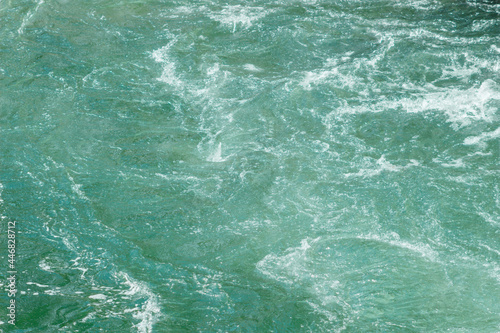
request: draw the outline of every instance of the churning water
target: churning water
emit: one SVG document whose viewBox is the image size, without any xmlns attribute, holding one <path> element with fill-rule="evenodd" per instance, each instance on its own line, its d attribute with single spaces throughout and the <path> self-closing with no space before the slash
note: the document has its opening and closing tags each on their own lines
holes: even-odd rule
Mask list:
<svg viewBox="0 0 500 333">
<path fill-rule="evenodd" d="M 7 285 L 7 221 L 17 221 L 16 267 L 17 271 L 16 326 L 7 323 L 7 292 L 2 292 L 1 331 L 14 332 L 500 332 L 500 4 L 488 0 L 218 1 L 5 0 L 0 3 L 0 214 L 2 218 L 2 289 Z"/>
</svg>

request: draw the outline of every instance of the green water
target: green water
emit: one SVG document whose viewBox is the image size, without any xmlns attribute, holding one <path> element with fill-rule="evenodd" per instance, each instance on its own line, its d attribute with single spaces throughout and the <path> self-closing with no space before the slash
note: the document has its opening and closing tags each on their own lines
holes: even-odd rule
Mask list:
<svg viewBox="0 0 500 333">
<path fill-rule="evenodd" d="M 139 1 L 5 0 L 0 3 L 0 259 L 2 291 L 7 288 L 7 222 L 17 222 L 16 255 L 17 284 L 15 325 L 7 323 L 8 292 L 1 291 L 0 331 L 15 332 L 500 332 L 500 5 L 494 1 L 478 0 L 360 1 Z"/>
</svg>

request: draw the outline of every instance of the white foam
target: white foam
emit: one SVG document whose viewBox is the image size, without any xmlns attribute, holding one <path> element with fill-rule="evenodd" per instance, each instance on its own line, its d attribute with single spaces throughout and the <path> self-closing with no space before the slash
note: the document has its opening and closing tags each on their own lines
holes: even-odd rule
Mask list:
<svg viewBox="0 0 500 333">
<path fill-rule="evenodd" d="M 432 162 L 439 163 L 444 167 L 447 167 L 460 168 L 465 166 L 465 164 L 462 159 L 463 158 L 456 159 L 449 162 L 444 162 L 438 158 L 434 158 Z"/>
<path fill-rule="evenodd" d="M 357 106 L 357 107 L 346 106 L 339 109 L 341 113 L 381 112 L 382 111 L 401 108 L 405 110 L 409 113 L 419 113 L 432 110 L 441 111 L 447 115 L 449 121 L 453 123 L 455 129 L 469 125 L 476 121 L 493 122 L 497 108 L 493 106 L 491 102 L 495 100 L 500 100 L 500 92 L 497 88 L 497 84 L 493 81 L 488 79 L 478 88 L 470 88 L 466 90 L 447 88 L 449 89 L 434 89 L 435 91 L 420 93 L 418 97 L 414 98 L 405 98 L 400 100 L 390 101 L 386 100 L 370 105 Z"/>
<path fill-rule="evenodd" d="M 318 70 L 305 72 L 302 80 L 297 84 L 306 90 L 312 90 L 313 86 L 325 84 L 343 89 L 357 90 L 361 95 L 365 94 L 366 87 L 360 85 L 359 78 L 352 74 L 353 71 L 351 67 L 345 67 L 340 61 L 350 60 L 351 52 L 349 52 L 339 59 L 328 58 L 325 63 L 324 67 Z M 357 63 L 356 67 L 360 67 L 362 65 Z"/>
<path fill-rule="evenodd" d="M 224 161 L 226 160 L 222 158 L 222 143 L 219 143 L 217 147 L 214 149 L 212 151 L 208 157 L 207 156 L 207 161 L 219 163 Z"/>
<path fill-rule="evenodd" d="M 468 185 L 477 185 L 478 183 L 478 176 L 468 175 L 466 176 L 447 176 L 446 179 L 450 181 L 456 182 Z"/>
<path fill-rule="evenodd" d="M 242 67 L 244 67 L 244 69 L 249 71 L 256 72 L 261 72 L 262 70 L 263 69 L 259 68 L 252 64 L 246 64 Z"/>
<path fill-rule="evenodd" d="M 60 295 L 61 295 L 61 292 L 59 287 L 55 287 L 54 289 L 44 291 L 46 292 L 44 293 L 51 296 Z"/>
<path fill-rule="evenodd" d="M 462 159 L 457 159 L 455 160 L 454 160 L 449 163 L 442 163 L 442 166 L 447 167 L 452 167 L 457 168 L 464 167 L 465 165 Z"/>
<path fill-rule="evenodd" d="M 325 321 L 324 324 L 328 326 L 335 322 L 335 328 L 332 327 L 332 332 L 341 332 L 347 323 L 352 320 L 350 315 L 353 311 L 347 301 L 342 297 L 342 285 L 341 281 L 336 280 L 337 275 L 333 272 L 330 274 L 314 268 L 314 259 L 308 257 L 308 252 L 311 247 L 321 239 L 321 237 L 314 239 L 302 239 L 300 246 L 287 249 L 285 255 L 280 256 L 273 254 L 269 254 L 256 264 L 256 268 L 264 275 L 276 281 L 283 283 L 289 288 L 297 287 L 309 291 L 312 297 L 306 301 L 313 311 L 321 314 Z M 339 328 L 338 307 L 342 307 L 342 311 L 345 316 L 342 320 L 343 326 Z"/>
<path fill-rule="evenodd" d="M 361 236 L 355 237 L 359 239 L 373 240 L 382 242 L 398 247 L 410 250 L 411 251 L 417 253 L 423 257 L 431 261 L 436 261 L 438 255 L 436 251 L 431 248 L 428 244 L 426 244 L 415 242 L 402 241 L 397 233 L 393 233 L 395 232 L 389 234 L 380 236 L 371 234 L 365 236 Z"/>
<path fill-rule="evenodd" d="M 86 196 L 82 190 L 81 191 L 82 184 L 77 184 L 69 173 L 67 173 L 67 175 L 72 184 L 71 186 L 73 191 L 82 199 L 89 201 L 91 200 L 87 197 Z"/>
<path fill-rule="evenodd" d="M 209 77 L 213 76 L 220 71 L 220 65 L 217 63 L 216 62 L 213 66 L 207 69 L 207 74 Z"/>
<path fill-rule="evenodd" d="M 478 212 L 477 212 L 485 221 L 489 223 L 494 227 L 498 228 L 500 225 L 500 218 L 497 214 L 497 216 L 493 216 L 493 215 L 487 212 L 480 208 Z"/>
<path fill-rule="evenodd" d="M 377 51 L 372 59 L 366 62 L 369 65 L 373 67 L 381 60 L 385 57 L 385 55 L 394 45 L 394 39 L 389 35 L 382 35 L 379 42 L 380 44 L 384 43 L 384 46 Z M 374 34 L 379 35 L 381 34 L 377 31 L 371 29 Z M 388 42 L 385 41 L 388 40 Z"/>
<path fill-rule="evenodd" d="M 159 319 L 161 315 L 161 310 L 159 306 L 158 298 L 147 286 L 144 282 L 140 282 L 132 278 L 127 274 L 120 271 L 119 276 L 125 280 L 125 284 L 129 287 L 129 290 L 125 292 L 125 295 L 146 298 L 145 302 L 140 308 L 136 307 L 128 312 L 133 312 L 133 317 L 141 321 L 137 324 L 133 326 L 137 328 L 139 333 L 153 333 L 153 326 Z"/>
<path fill-rule="evenodd" d="M 183 6 L 179 6 L 174 9 L 175 14 L 176 13 L 181 14 L 189 14 L 193 13 L 194 8 L 192 7 Z"/>
<path fill-rule="evenodd" d="M 24 32 L 25 27 L 27 26 L 34 15 L 39 9 L 42 4 L 44 4 L 44 0 L 39 0 L 41 1 L 38 1 L 36 6 L 34 10 L 33 11 L 29 11 L 23 19 L 23 20 L 19 29 L 18 30 L 18 34 L 23 34 Z"/>
<path fill-rule="evenodd" d="M 182 86 L 182 82 L 176 75 L 176 69 L 175 62 L 171 58 L 169 53 L 171 47 L 175 44 L 177 40 L 175 39 L 169 43 L 161 48 L 156 50 L 151 53 L 151 57 L 158 63 L 162 64 L 162 74 L 158 80 L 165 83 L 175 87 L 179 87 Z"/>
<path fill-rule="evenodd" d="M 500 255 L 500 251 L 499 251 L 488 246 L 484 244 L 478 244 L 481 246 L 485 248 L 491 252 L 492 252 L 498 255 L 499 257 Z"/>
<path fill-rule="evenodd" d="M 338 69 L 330 69 L 332 70 L 327 70 L 316 72 L 306 72 L 305 76 L 301 82 L 298 84 L 301 86 L 306 90 L 311 90 L 312 88 L 311 84 L 315 84 L 322 83 L 326 80 L 325 79 L 330 77 L 338 73 Z"/>
<path fill-rule="evenodd" d="M 361 177 L 370 177 L 378 175 L 385 171 L 390 172 L 398 172 L 407 168 L 420 165 L 418 161 L 412 159 L 409 163 L 404 166 L 393 165 L 393 164 L 386 160 L 383 154 L 376 162 L 378 166 L 377 168 L 372 167 L 365 169 L 361 169 L 356 173 L 351 173 L 345 174 L 346 177 L 350 177 L 354 176 Z"/>
<path fill-rule="evenodd" d="M 34 282 L 28 282 L 25 284 L 30 285 L 36 285 L 37 287 L 44 288 L 48 288 L 49 286 L 50 285 L 45 285 Z"/>
<path fill-rule="evenodd" d="M 304 266 L 306 259 L 306 252 L 311 246 L 309 243 L 310 239 L 302 239 L 300 247 L 291 248 L 287 249 L 288 254 L 280 257 L 274 254 L 270 254 L 266 256 L 260 261 L 257 263 L 256 268 L 263 274 L 278 281 L 288 284 L 292 284 L 294 280 L 308 274 L 307 270 Z M 278 269 L 287 273 L 281 275 L 280 272 L 273 273 Z M 314 243 L 321 238 L 316 238 L 310 242 Z"/>
<path fill-rule="evenodd" d="M 242 26 L 243 28 L 247 29 L 252 26 L 253 22 L 262 18 L 268 14 L 270 10 L 267 10 L 262 7 L 244 7 L 240 5 L 233 6 L 227 6 L 218 13 L 210 13 L 209 17 L 227 26 L 232 27 L 232 32 L 234 33 L 238 25 Z"/>
<path fill-rule="evenodd" d="M 464 145 L 474 145 L 483 144 L 483 143 L 492 139 L 495 139 L 500 137 L 500 127 L 495 130 L 490 132 L 486 132 L 476 136 L 467 137 L 464 141 Z"/>
<path fill-rule="evenodd" d="M 107 297 L 103 294 L 95 294 L 88 297 L 91 299 L 100 300 L 105 300 Z"/>
<path fill-rule="evenodd" d="M 446 57 L 450 64 L 442 68 L 441 76 L 432 83 L 428 83 L 424 85 L 410 83 L 403 79 L 404 75 L 391 82 L 380 83 L 373 76 L 373 69 L 377 63 L 394 44 L 393 38 L 389 36 L 381 36 L 383 46 L 371 59 L 355 58 L 349 61 L 350 55 L 346 54 L 337 58 L 327 59 L 323 67 L 315 70 L 303 72 L 300 78 L 296 84 L 306 90 L 310 90 L 322 85 L 352 92 L 352 98 L 340 101 L 342 105 L 336 107 L 332 114 L 353 114 L 371 112 L 380 112 L 397 109 L 402 109 L 410 113 L 420 113 L 430 111 L 439 111 L 444 113 L 455 130 L 478 121 L 492 122 L 499 117 L 496 113 L 500 99 L 500 87 L 494 80 L 486 79 L 481 84 L 463 88 L 474 81 L 470 79 L 475 75 L 484 71 L 497 72 L 500 68 L 500 62 L 485 58 L 480 58 L 470 54 L 442 54 L 441 57 Z M 391 100 L 381 93 L 381 88 L 401 92 L 401 88 L 409 92 L 406 97 Z M 455 86 L 440 87 L 436 83 L 451 80 L 460 82 Z M 358 72 L 368 72 L 367 80 L 360 80 Z M 290 89 L 287 83 L 284 89 Z M 396 67 L 395 74 L 400 71 Z"/>
</svg>

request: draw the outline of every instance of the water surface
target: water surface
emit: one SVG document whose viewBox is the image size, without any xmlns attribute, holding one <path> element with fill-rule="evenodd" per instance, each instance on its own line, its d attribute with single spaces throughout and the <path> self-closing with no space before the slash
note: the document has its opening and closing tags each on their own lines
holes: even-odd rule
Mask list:
<svg viewBox="0 0 500 333">
<path fill-rule="evenodd" d="M 119 1 L 19 0 L 0 3 L 0 210 L 5 245 L 7 221 L 16 221 L 18 285 L 16 326 L 9 325 L 5 314 L 0 328 L 7 332 L 498 332 L 500 328 L 500 178 L 500 5 L 492 1 L 411 0 L 337 1 Z M 1 281 L 5 287 L 7 246 L 1 248 L 2 259 Z M 10 301 L 3 293 L 2 305 Z"/>
</svg>

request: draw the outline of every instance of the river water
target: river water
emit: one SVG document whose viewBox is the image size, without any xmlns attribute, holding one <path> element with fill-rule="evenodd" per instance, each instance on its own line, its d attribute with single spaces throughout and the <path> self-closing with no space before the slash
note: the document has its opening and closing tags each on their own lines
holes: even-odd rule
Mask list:
<svg viewBox="0 0 500 333">
<path fill-rule="evenodd" d="M 500 5 L 494 1 L 479 0 L 227 1 L 139 1 L 5 0 L 0 3 L 0 209 L 2 220 L 2 289 L 7 285 L 7 221 L 16 221 L 17 325 L 7 323 L 7 292 L 2 294 L 1 330 L 14 332 L 500 332 Z"/>
</svg>

